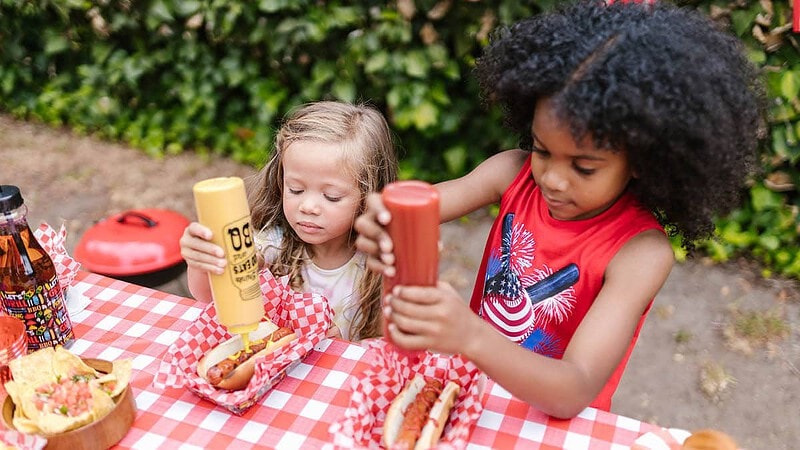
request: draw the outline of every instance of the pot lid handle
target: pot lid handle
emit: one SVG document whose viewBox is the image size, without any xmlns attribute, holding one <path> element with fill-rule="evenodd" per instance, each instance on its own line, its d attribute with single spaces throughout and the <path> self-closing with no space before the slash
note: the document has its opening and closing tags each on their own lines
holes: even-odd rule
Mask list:
<svg viewBox="0 0 800 450">
<path fill-rule="evenodd" d="M 121 214 L 121 215 L 117 220 L 118 223 L 130 223 L 127 218 L 131 217 L 141 220 L 140 224 L 142 224 L 148 228 L 156 227 L 157 222 L 150 217 L 146 215 L 139 212 L 133 211 L 128 211 Z"/>
</svg>

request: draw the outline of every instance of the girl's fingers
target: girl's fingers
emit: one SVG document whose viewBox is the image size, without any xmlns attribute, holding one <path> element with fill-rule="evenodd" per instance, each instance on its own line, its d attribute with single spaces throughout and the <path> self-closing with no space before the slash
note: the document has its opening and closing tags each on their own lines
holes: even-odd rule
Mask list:
<svg viewBox="0 0 800 450">
<path fill-rule="evenodd" d="M 226 259 L 217 257 L 205 251 L 200 251 L 196 249 L 181 247 L 181 255 L 188 266 L 204 271 L 218 274 L 222 274 L 227 263 Z"/>
<path fill-rule="evenodd" d="M 411 286 L 395 286 L 390 294 L 395 297 L 401 297 L 406 302 L 410 304 L 431 305 L 441 301 L 440 292 L 435 287 Z"/>
<path fill-rule="evenodd" d="M 367 255 L 370 260 L 370 268 L 387 276 L 394 276 L 395 272 L 394 266 L 395 258 L 393 254 L 393 242 L 384 227 L 392 218 L 381 202 L 380 195 L 373 193 L 366 198 L 366 210 L 354 221 L 354 228 L 358 234 L 355 243 L 356 248 Z"/>
<path fill-rule="evenodd" d="M 376 256 L 380 254 L 383 259 L 383 254 L 391 254 L 393 250 L 393 243 L 390 237 L 384 228 L 364 216 L 362 216 L 356 219 L 355 228 L 358 233 L 355 243 L 356 247 L 361 251 L 367 254 Z M 393 263 L 393 254 L 390 262 Z"/>
<path fill-rule="evenodd" d="M 208 240 L 212 239 L 213 234 L 211 229 L 197 222 L 191 222 L 186 228 L 186 233 L 204 240 Z"/>
<path fill-rule="evenodd" d="M 192 267 L 201 271 L 217 274 L 221 274 L 224 272 L 224 268 L 217 265 L 213 264 L 206 263 L 195 260 L 191 260 L 187 259 L 186 262 L 188 267 Z"/>
<path fill-rule="evenodd" d="M 388 323 L 388 331 L 394 344 L 401 348 L 411 350 L 423 350 L 428 348 L 428 338 L 424 336 L 416 334 L 409 334 L 404 332 L 394 323 Z"/>
<path fill-rule="evenodd" d="M 374 215 L 376 221 L 382 225 L 387 225 L 391 220 L 391 214 L 382 202 L 382 198 L 380 193 L 372 193 L 365 199 L 366 209 L 373 217 Z"/>
<path fill-rule="evenodd" d="M 391 315 L 390 324 L 394 324 L 397 329 L 402 332 L 409 335 L 426 336 L 431 336 L 431 325 L 425 320 L 403 315 L 393 312 Z"/>
</svg>

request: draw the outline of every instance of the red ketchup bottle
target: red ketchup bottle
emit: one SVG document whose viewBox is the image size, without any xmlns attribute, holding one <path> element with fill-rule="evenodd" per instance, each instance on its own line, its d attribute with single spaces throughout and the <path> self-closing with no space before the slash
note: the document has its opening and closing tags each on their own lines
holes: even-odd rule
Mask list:
<svg viewBox="0 0 800 450">
<path fill-rule="evenodd" d="M 388 184 L 382 192 L 382 201 L 393 217 L 386 229 L 393 241 L 396 273 L 394 277 L 384 277 L 384 295 L 389 292 L 395 285 L 434 286 L 437 282 L 439 262 L 439 253 L 438 249 L 440 216 L 438 191 L 430 184 L 422 181 L 408 180 Z M 419 352 L 398 349 L 399 353 L 409 356 L 413 360 L 419 356 Z M 392 344 L 387 327 L 388 323 L 384 321 L 384 335 L 389 343 Z"/>
</svg>

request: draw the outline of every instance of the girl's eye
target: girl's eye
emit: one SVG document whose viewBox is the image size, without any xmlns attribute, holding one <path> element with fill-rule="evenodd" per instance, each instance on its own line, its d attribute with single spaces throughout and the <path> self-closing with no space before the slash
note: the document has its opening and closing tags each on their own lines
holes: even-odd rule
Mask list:
<svg viewBox="0 0 800 450">
<path fill-rule="evenodd" d="M 574 166 L 575 170 L 581 174 L 586 175 L 592 175 L 597 170 L 582 167 L 578 165 Z"/>
<path fill-rule="evenodd" d="M 288 189 L 288 192 L 293 195 L 298 195 L 302 193 L 304 191 L 300 189 L 290 189 L 292 188 Z"/>
<path fill-rule="evenodd" d="M 340 201 L 342 197 L 338 197 L 327 195 L 325 195 L 325 197 L 328 201 L 333 202 L 338 202 Z"/>
<path fill-rule="evenodd" d="M 531 149 L 533 153 L 540 157 L 545 157 L 549 155 L 548 151 L 542 148 L 538 147 L 534 145 Z"/>
</svg>

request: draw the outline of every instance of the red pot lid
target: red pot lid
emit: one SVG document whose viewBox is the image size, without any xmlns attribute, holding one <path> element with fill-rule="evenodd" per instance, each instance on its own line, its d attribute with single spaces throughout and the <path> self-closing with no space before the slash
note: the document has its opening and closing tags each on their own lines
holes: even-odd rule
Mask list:
<svg viewBox="0 0 800 450">
<path fill-rule="evenodd" d="M 181 263 L 183 259 L 180 253 L 179 240 L 189 222 L 187 218 L 174 211 L 162 209 L 142 209 L 127 211 L 99 221 L 84 233 L 75 250 L 75 259 L 90 271 L 111 276 L 125 276 L 140 275 L 165 269 Z"/>
</svg>

